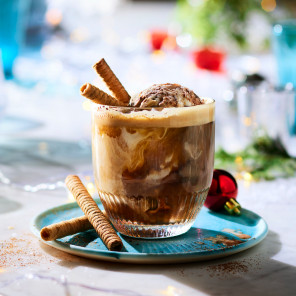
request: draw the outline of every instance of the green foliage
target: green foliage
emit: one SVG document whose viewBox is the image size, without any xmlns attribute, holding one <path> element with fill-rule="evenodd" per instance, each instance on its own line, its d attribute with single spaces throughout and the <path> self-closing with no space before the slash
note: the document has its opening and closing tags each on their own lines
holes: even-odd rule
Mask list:
<svg viewBox="0 0 296 296">
<path fill-rule="evenodd" d="M 251 13 L 256 12 L 263 14 L 267 17 L 269 17 L 269 15 L 261 9 L 261 0 L 241 0 L 243 1 L 234 0 L 178 0 L 177 5 L 177 18 L 183 26 L 183 30 L 191 34 L 201 44 L 206 45 L 214 43 L 218 36 L 229 36 L 240 48 L 245 49 L 247 45 L 246 27 Z"/>
<path fill-rule="evenodd" d="M 296 159 L 289 156 L 287 152 L 279 140 L 274 140 L 266 136 L 255 139 L 253 143 L 248 146 L 242 151 L 235 153 L 229 153 L 221 148 L 215 153 L 215 167 L 238 172 L 245 171 L 251 173 L 255 180 L 265 179 L 266 180 L 271 180 L 280 177 L 286 178 L 288 177 L 295 176 L 296 170 Z M 237 162 L 238 157 L 243 160 L 241 162 Z"/>
</svg>

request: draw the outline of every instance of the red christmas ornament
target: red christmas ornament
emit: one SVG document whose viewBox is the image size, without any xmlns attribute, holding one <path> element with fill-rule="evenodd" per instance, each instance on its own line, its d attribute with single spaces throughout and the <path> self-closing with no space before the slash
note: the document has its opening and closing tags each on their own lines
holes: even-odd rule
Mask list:
<svg viewBox="0 0 296 296">
<path fill-rule="evenodd" d="M 163 30 L 152 30 L 150 33 L 150 42 L 152 50 L 160 50 L 162 48 L 164 41 L 168 38 L 168 34 L 167 31 Z"/>
<path fill-rule="evenodd" d="M 213 176 L 212 183 L 210 189 L 204 205 L 208 208 L 214 211 L 218 211 L 224 208 L 231 214 L 235 214 L 239 215 L 240 213 L 241 206 L 236 200 L 238 192 L 238 188 L 237 183 L 235 179 L 231 174 L 224 170 L 217 169 L 213 171 Z"/>
<path fill-rule="evenodd" d="M 193 57 L 195 65 L 199 68 L 211 71 L 221 71 L 222 69 L 222 65 L 225 58 L 225 53 L 222 51 L 217 50 L 210 48 L 206 47 L 199 50 L 194 51 L 193 53 Z"/>
</svg>

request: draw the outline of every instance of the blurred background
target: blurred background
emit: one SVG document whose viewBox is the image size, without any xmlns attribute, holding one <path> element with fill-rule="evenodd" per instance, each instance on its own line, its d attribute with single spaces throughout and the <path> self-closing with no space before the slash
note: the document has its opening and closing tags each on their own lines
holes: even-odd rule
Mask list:
<svg viewBox="0 0 296 296">
<path fill-rule="evenodd" d="M 178 83 L 186 86 L 202 97 L 213 97 L 216 101 L 216 167 L 232 170 L 238 179 L 249 181 L 294 176 L 296 169 L 296 109 L 295 105 L 296 67 L 296 1 L 290 0 L 180 0 L 176 1 L 88 0 L 0 0 L 0 182 L 33 192 L 43 189 L 54 189 L 61 186 L 65 176 L 70 173 L 78 173 L 89 182 L 89 190 L 94 192 L 91 169 L 91 138 L 89 104 L 79 94 L 79 87 L 87 81 L 105 89 L 92 67 L 103 56 L 131 95 L 155 83 Z"/>
</svg>

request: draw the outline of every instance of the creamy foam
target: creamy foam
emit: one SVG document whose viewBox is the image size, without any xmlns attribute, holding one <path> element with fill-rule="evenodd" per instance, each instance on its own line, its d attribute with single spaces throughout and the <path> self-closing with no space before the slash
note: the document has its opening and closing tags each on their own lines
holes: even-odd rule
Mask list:
<svg viewBox="0 0 296 296">
<path fill-rule="evenodd" d="M 203 99 L 203 104 L 190 107 L 166 108 L 155 108 L 143 109 L 131 107 L 117 107 L 92 104 L 93 117 L 97 125 L 113 126 L 140 127 L 168 127 L 175 128 L 201 125 L 212 122 L 214 121 L 215 103 L 213 99 Z"/>
</svg>

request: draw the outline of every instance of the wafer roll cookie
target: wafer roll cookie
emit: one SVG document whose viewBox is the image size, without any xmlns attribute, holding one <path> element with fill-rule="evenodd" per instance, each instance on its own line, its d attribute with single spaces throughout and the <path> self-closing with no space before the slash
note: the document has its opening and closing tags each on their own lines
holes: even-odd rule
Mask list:
<svg viewBox="0 0 296 296">
<path fill-rule="evenodd" d="M 78 176 L 70 175 L 66 178 L 65 182 L 68 188 L 75 198 L 78 204 L 100 237 L 109 250 L 120 250 L 123 245 L 121 240 L 114 229 L 105 217 L 98 207 L 96 203 L 92 198 L 82 183 Z"/>
<path fill-rule="evenodd" d="M 122 102 L 126 105 L 128 105 L 129 104 L 130 96 L 125 89 L 121 83 L 104 59 L 102 59 L 97 63 L 93 66 L 93 67 L 101 78 L 102 78 L 108 87 L 112 92 L 116 98 L 118 100 Z"/>
<path fill-rule="evenodd" d="M 92 224 L 91 224 L 86 216 L 82 216 L 80 217 L 74 218 L 49 225 L 41 229 L 40 234 L 41 238 L 46 241 L 50 241 L 70 235 L 85 231 L 93 228 Z M 106 218 L 107 219 L 106 213 L 103 209 L 102 212 Z"/>
<path fill-rule="evenodd" d="M 85 97 L 98 104 L 108 105 L 113 106 L 123 106 L 124 104 L 106 93 L 95 86 L 89 83 L 85 83 L 80 89 L 80 93 Z"/>
<path fill-rule="evenodd" d="M 50 241 L 70 235 L 88 230 L 92 228 L 94 228 L 93 227 L 86 216 L 82 216 L 82 217 L 75 218 L 50 225 L 43 228 L 41 230 L 40 234 L 42 239 L 46 241 Z"/>
</svg>

